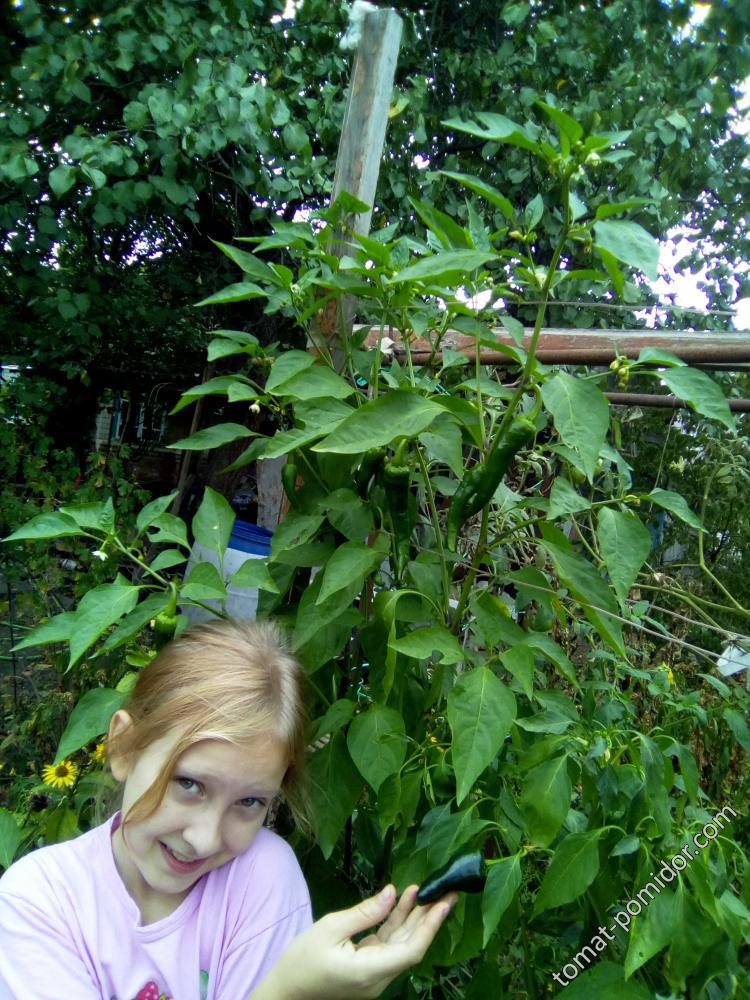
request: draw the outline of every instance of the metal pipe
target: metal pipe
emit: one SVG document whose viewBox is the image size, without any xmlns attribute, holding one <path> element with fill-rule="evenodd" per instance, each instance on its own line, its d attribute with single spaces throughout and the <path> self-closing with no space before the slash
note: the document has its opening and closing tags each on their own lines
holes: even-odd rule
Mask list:
<svg viewBox="0 0 750 1000">
<path fill-rule="evenodd" d="M 655 394 L 620 392 L 605 392 L 604 394 L 614 405 L 637 406 L 664 408 L 689 408 L 689 404 L 675 395 L 667 394 Z M 732 412 L 750 412 L 750 399 L 743 399 L 729 398 L 727 401 Z"/>
</svg>

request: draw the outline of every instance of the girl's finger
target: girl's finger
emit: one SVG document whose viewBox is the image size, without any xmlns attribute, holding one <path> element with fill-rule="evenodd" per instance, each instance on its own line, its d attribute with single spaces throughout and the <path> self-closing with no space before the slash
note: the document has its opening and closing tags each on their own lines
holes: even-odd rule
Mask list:
<svg viewBox="0 0 750 1000">
<path fill-rule="evenodd" d="M 419 886 L 413 885 L 407 888 L 402 894 L 396 907 L 391 913 L 388 918 L 379 930 L 377 936 L 380 941 L 387 941 L 392 935 L 396 931 L 403 926 L 405 922 L 414 911 L 414 905 Z"/>
</svg>

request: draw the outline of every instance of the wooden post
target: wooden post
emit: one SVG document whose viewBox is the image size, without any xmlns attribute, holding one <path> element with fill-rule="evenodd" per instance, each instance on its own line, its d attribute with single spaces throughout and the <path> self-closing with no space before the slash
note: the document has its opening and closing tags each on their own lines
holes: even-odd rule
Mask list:
<svg viewBox="0 0 750 1000">
<path fill-rule="evenodd" d="M 353 68 L 339 146 L 331 198 L 332 204 L 344 190 L 369 207 L 365 212 L 344 215 L 332 240 L 331 251 L 338 256 L 348 253 L 347 233 L 355 232 L 366 235 L 369 231 L 386 131 L 403 24 L 401 17 L 392 9 L 373 9 L 364 16 Z M 324 344 L 338 370 L 342 369 L 344 360 L 343 340 L 351 331 L 357 301 L 349 295 L 343 299 L 341 311 L 336 301 L 331 302 L 313 323 L 308 342 L 308 349 L 317 352 Z M 266 460 L 258 465 L 269 473 L 264 478 L 264 491 L 269 491 L 269 514 L 278 509 L 278 521 L 282 521 L 289 508 L 288 500 L 282 494 L 280 508 L 276 506 L 277 489 L 271 491 L 270 483 L 279 480 L 279 469 L 265 470 Z M 261 477 L 259 473 L 259 511 L 261 502 Z"/>
<path fill-rule="evenodd" d="M 354 64 L 337 159 L 331 199 L 335 200 L 342 191 L 347 191 L 368 206 L 373 206 L 381 161 L 402 29 L 402 20 L 394 9 L 379 9 L 366 14 Z M 347 228 L 366 235 L 369 229 L 372 212 L 371 207 L 368 211 L 349 217 L 346 221 Z"/>
<path fill-rule="evenodd" d="M 347 233 L 354 232 L 366 235 L 369 230 L 383 149 L 403 23 L 394 9 L 374 9 L 365 15 L 352 73 L 336 164 L 331 201 L 345 191 L 370 207 L 365 212 L 345 215 L 332 241 L 332 252 L 340 256 L 350 251 L 347 241 Z M 343 314 L 339 314 L 338 303 L 330 303 L 317 324 L 309 346 L 313 349 L 316 343 L 324 342 L 333 357 L 335 366 L 340 368 L 342 338 L 350 334 L 355 308 L 355 300 L 348 296 L 343 303 Z"/>
</svg>

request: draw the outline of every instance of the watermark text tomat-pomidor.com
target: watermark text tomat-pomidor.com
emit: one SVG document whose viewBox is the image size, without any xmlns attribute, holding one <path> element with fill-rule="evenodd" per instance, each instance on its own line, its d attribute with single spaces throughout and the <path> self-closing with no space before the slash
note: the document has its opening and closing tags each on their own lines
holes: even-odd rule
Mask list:
<svg viewBox="0 0 750 1000">
<path fill-rule="evenodd" d="M 584 945 L 571 961 L 563 966 L 561 972 L 552 973 L 553 978 L 559 985 L 567 986 L 616 939 L 613 934 L 615 925 L 628 934 L 632 918 L 640 914 L 654 897 L 683 870 L 718 836 L 720 831 L 738 815 L 728 804 L 711 819 L 693 838 L 691 844 L 684 845 L 679 853 L 668 861 L 664 861 L 658 873 L 649 872 L 653 881 L 648 882 L 633 898 L 627 901 L 623 910 L 617 912 L 608 928 L 600 926 L 588 945 Z"/>
</svg>

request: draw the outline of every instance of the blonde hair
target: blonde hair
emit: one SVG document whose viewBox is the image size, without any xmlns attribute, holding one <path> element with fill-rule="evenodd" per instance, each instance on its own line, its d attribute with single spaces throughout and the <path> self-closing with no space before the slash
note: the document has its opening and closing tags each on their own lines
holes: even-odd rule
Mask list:
<svg viewBox="0 0 750 1000">
<path fill-rule="evenodd" d="M 182 731 L 160 775 L 130 809 L 123 822 L 144 820 L 153 814 L 160 805 L 180 756 L 192 745 L 205 739 L 218 739 L 241 745 L 262 736 L 280 741 L 289 762 L 282 784 L 282 793 L 298 826 L 309 830 L 308 803 L 304 782 L 305 740 L 308 719 L 305 707 L 303 670 L 286 645 L 277 627 L 269 622 L 218 620 L 193 627 L 165 646 L 142 671 L 125 706 L 133 722 L 110 741 L 107 754 L 127 757 L 142 752 L 173 729 Z"/>
</svg>

